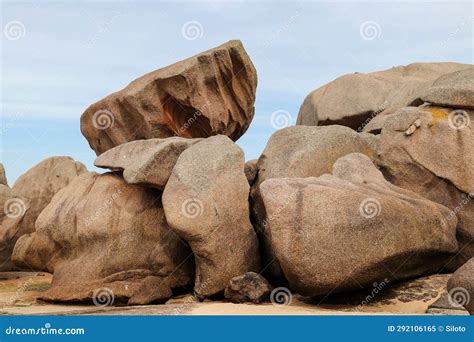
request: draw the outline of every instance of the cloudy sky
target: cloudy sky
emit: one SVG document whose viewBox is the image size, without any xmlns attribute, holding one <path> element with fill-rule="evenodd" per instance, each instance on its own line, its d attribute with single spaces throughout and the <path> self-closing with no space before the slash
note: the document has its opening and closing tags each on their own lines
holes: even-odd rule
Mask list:
<svg viewBox="0 0 474 342">
<path fill-rule="evenodd" d="M 345 73 L 376 71 L 415 62 L 448 61 L 473 63 L 472 6 L 471 1 L 459 2 L 416 1 L 404 2 L 351 2 L 201 1 L 170 2 L 150 1 L 119 2 L 115 1 L 26 1 L 2 1 L 0 161 L 5 165 L 10 185 L 25 171 L 48 156 L 68 155 L 83 162 L 91 169 L 95 155 L 79 130 L 79 118 L 88 105 L 121 88 L 140 75 L 167 65 L 232 39 L 241 39 L 259 74 L 255 117 L 248 131 L 238 142 L 246 154 L 246 159 L 258 158 L 269 137 L 278 128 L 271 124 L 272 113 L 279 111 L 288 112 L 294 124 L 301 102 L 310 91 Z"/>
</svg>

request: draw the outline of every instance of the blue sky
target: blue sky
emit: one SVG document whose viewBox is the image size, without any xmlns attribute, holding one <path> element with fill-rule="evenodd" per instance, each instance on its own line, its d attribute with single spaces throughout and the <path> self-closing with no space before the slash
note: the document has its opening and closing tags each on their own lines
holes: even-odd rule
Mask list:
<svg viewBox="0 0 474 342">
<path fill-rule="evenodd" d="M 444 2 L 422 1 L 400 2 L 290 2 L 286 1 L 190 2 L 148 2 L 36 1 L 32 2 L 2 1 L 0 161 L 5 165 L 10 186 L 16 178 L 35 164 L 49 156 L 68 155 L 83 162 L 91 169 L 95 155 L 79 130 L 79 118 L 88 105 L 121 88 L 143 74 L 175 62 L 232 39 L 241 39 L 258 72 L 258 84 L 255 117 L 248 131 L 238 142 L 246 154 L 246 159 L 258 158 L 269 137 L 276 129 L 271 123 L 272 113 L 283 110 L 291 114 L 291 122 L 295 122 L 300 104 L 310 91 L 345 73 L 376 71 L 414 62 L 449 61 L 472 63 L 473 49 L 473 14 L 471 2 Z M 183 25 L 189 22 L 199 22 L 199 35 L 192 40 L 182 34 Z"/>
</svg>

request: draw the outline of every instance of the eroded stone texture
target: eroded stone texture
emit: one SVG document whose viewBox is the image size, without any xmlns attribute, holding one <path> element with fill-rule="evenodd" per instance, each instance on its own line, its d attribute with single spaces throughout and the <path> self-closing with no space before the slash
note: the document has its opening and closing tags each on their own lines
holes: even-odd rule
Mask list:
<svg viewBox="0 0 474 342">
<path fill-rule="evenodd" d="M 53 274 L 52 287 L 40 296 L 45 300 L 62 301 L 78 301 L 93 300 L 100 303 L 113 298 L 116 303 L 144 304 L 156 301 L 162 301 L 171 296 L 171 289 L 179 286 L 191 284 L 193 276 L 192 255 L 187 244 L 168 228 L 161 202 L 159 191 L 125 183 L 120 176 L 109 173 L 101 175 L 90 173 L 77 178 L 68 186 L 56 194 L 51 202 L 42 212 L 36 222 L 36 229 L 34 233 L 22 236 L 15 245 L 12 260 L 19 267 L 36 270 L 46 270 Z"/>
<path fill-rule="evenodd" d="M 325 174 L 319 177 L 297 178 L 273 178 L 262 183 L 260 188 L 267 215 L 269 235 L 272 248 L 291 289 L 305 296 L 314 296 L 353 290 L 371 286 L 375 282 L 399 280 L 438 271 L 457 250 L 456 231 L 457 218 L 448 221 L 444 218 L 451 212 L 446 207 L 426 199 L 412 192 L 390 184 L 366 155 L 355 153 L 340 158 L 334 165 L 332 174 Z"/>
<path fill-rule="evenodd" d="M 234 141 L 244 134 L 253 118 L 257 79 L 256 71 L 241 42 L 236 39 L 174 64 L 149 73 L 133 81 L 125 88 L 91 105 L 81 117 L 81 130 L 92 148 L 98 155 L 113 147 L 133 140 L 179 136 L 187 138 L 198 138 L 221 134 L 229 136 Z"/>
</svg>

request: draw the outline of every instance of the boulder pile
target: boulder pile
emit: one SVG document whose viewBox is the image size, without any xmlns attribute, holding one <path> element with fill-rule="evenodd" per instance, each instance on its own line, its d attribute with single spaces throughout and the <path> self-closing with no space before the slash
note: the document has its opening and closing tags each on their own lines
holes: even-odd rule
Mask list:
<svg viewBox="0 0 474 342">
<path fill-rule="evenodd" d="M 97 156 L 95 166 L 110 170 L 103 174 L 88 172 L 83 165 L 67 157 L 52 157 L 32 168 L 9 189 L 2 166 L 0 170 L 0 204 L 6 208 L 15 201 L 16 206 L 1 213 L 1 255 L 5 267 L 47 271 L 53 274 L 52 286 L 39 297 L 49 301 L 92 301 L 97 305 L 163 303 L 177 292 L 193 291 L 195 298 L 258 303 L 276 298 L 278 289 L 308 297 L 366 289 L 379 282 L 384 284 L 435 273 L 456 271 L 449 288 L 461 288 L 474 299 L 474 280 L 472 276 L 474 257 L 474 66 L 454 63 L 418 63 L 369 74 L 346 75 L 310 93 L 301 106 L 297 125 L 275 131 L 259 159 L 246 161 L 242 150 L 235 142 L 247 129 L 253 117 L 257 80 L 256 70 L 239 40 L 230 42 L 139 78 L 125 88 L 89 106 L 81 117 L 81 130 Z M 464 302 L 464 306 L 473 313 L 472 302 Z"/>
</svg>

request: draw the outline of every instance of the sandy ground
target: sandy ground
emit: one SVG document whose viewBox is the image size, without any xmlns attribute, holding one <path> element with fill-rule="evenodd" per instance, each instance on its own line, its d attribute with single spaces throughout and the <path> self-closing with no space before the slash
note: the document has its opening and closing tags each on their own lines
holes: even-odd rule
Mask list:
<svg viewBox="0 0 474 342">
<path fill-rule="evenodd" d="M 287 305 L 275 305 L 271 303 L 253 304 L 236 304 L 220 301 L 214 301 L 196 302 L 192 296 L 186 295 L 170 299 L 166 304 L 139 306 L 118 306 L 96 307 L 92 303 L 76 304 L 62 304 L 41 302 L 36 299 L 39 294 L 50 287 L 52 276 L 47 273 L 7 272 L 0 273 L 0 299 L 1 309 L 0 314 L 7 315 L 92 315 L 96 314 L 107 315 L 349 315 L 434 314 L 464 315 L 468 313 L 463 309 L 450 307 L 446 297 L 446 282 L 450 275 L 435 275 L 397 284 L 388 285 L 375 295 L 369 288 L 368 292 L 347 294 L 315 299 L 303 298 L 294 294 Z"/>
</svg>

